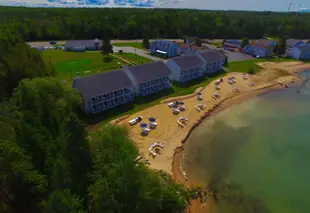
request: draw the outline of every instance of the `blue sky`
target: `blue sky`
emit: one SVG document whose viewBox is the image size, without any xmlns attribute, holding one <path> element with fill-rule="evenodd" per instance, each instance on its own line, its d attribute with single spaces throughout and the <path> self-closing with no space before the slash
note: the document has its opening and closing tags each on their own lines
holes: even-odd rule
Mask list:
<svg viewBox="0 0 310 213">
<path fill-rule="evenodd" d="M 288 6 L 290 1 L 284 0 L 0 0 L 0 5 L 12 5 L 35 6 L 58 7 L 151 7 L 174 8 L 192 8 L 199 9 L 222 10 L 256 10 L 287 11 Z M 291 10 L 296 11 L 301 3 L 302 8 L 310 8 L 310 0 L 292 0 L 292 5 Z"/>
</svg>

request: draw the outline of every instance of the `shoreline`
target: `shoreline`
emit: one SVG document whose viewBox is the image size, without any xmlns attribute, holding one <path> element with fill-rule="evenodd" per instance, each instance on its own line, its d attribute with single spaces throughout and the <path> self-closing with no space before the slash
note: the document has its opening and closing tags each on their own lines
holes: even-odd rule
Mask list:
<svg viewBox="0 0 310 213">
<path fill-rule="evenodd" d="M 300 76 L 296 76 L 297 78 L 297 82 L 289 82 L 286 84 L 276 84 L 256 89 L 234 96 L 229 97 L 219 103 L 206 113 L 204 117 L 199 120 L 196 125 L 192 126 L 185 139 L 181 141 L 181 146 L 176 147 L 173 157 L 172 166 L 172 176 L 174 180 L 178 183 L 183 184 L 187 187 L 201 185 L 201 182 L 198 180 L 188 180 L 186 173 L 182 168 L 182 164 L 184 157 L 184 153 L 185 149 L 184 146 L 187 141 L 194 130 L 203 122 L 213 116 L 231 107 L 242 103 L 254 97 L 274 91 L 278 90 L 287 89 L 287 85 L 296 85 L 301 86 L 310 79 L 304 79 Z M 192 200 L 186 210 L 186 213 L 198 213 L 202 212 L 207 213 L 211 213 L 215 203 L 213 196 L 208 196 L 207 202 L 201 203 L 199 199 Z M 295 74 L 304 70 L 299 70 L 293 73 Z M 207 185 L 203 187 L 207 190 Z"/>
<path fill-rule="evenodd" d="M 172 109 L 167 106 L 167 101 L 172 101 L 172 99 L 164 100 L 161 103 L 124 117 L 109 122 L 118 125 L 123 125 L 128 127 L 130 136 L 135 143 L 139 150 L 140 155 L 149 162 L 149 168 L 157 170 L 162 170 L 172 175 L 175 181 L 184 184 L 188 186 L 189 184 L 180 166 L 182 158 L 183 145 L 186 141 L 194 129 L 205 119 L 235 104 L 254 96 L 276 89 L 287 87 L 293 83 L 300 83 L 302 77 L 295 74 L 302 70 L 310 69 L 310 64 L 305 64 L 298 62 L 285 62 L 279 63 L 268 62 L 259 64 L 262 68 L 256 75 L 248 75 L 248 79 L 243 79 L 243 74 L 238 72 L 230 73 L 222 77 L 225 82 L 220 85 L 220 90 L 216 90 L 215 85 L 216 79 L 200 90 L 203 97 L 202 101 L 197 100 L 196 94 L 189 95 L 182 97 L 174 97 L 173 100 L 182 100 L 186 106 L 186 110 L 179 113 L 179 115 L 173 115 Z M 138 116 L 143 116 L 143 122 L 148 122 L 148 118 L 154 117 L 158 123 L 158 127 L 145 136 L 141 134 L 141 129 L 140 125 L 136 125 L 130 126 L 128 122 Z M 149 148 L 155 142 L 160 142 L 165 145 L 156 156 L 150 155 Z M 185 116 L 189 120 L 181 127 L 176 123 L 179 116 Z M 228 78 L 234 76 L 236 80 L 235 85 L 228 84 Z M 206 109 L 197 111 L 196 104 L 204 104 Z M 213 99 L 214 92 L 220 93 L 221 99 Z M 186 212 L 199 212 L 199 208 L 196 204 L 191 206 L 198 208 L 198 209 Z M 236 87 L 241 91 L 236 93 L 231 89 Z M 255 86 L 248 86 L 249 81 Z"/>
<path fill-rule="evenodd" d="M 186 137 L 181 143 L 182 145 L 176 148 L 173 156 L 172 165 L 172 176 L 175 181 L 180 184 L 184 184 L 187 187 L 201 185 L 200 181 L 196 180 L 188 180 L 185 172 L 182 167 L 182 163 L 184 158 L 184 153 L 185 149 L 184 146 L 190 136 L 195 129 L 203 122 L 213 116 L 235 105 L 237 105 L 254 97 L 262 94 L 271 92 L 275 90 L 283 89 L 286 87 L 277 84 L 273 85 L 248 92 L 248 93 L 241 94 L 237 96 L 230 97 L 215 106 L 214 105 L 214 109 L 208 111 L 204 117 L 195 125 L 191 128 Z M 209 213 L 213 207 L 215 202 L 213 198 L 209 196 L 206 203 L 201 203 L 199 199 L 192 200 L 186 210 L 186 213 L 198 213 L 203 211 Z"/>
</svg>

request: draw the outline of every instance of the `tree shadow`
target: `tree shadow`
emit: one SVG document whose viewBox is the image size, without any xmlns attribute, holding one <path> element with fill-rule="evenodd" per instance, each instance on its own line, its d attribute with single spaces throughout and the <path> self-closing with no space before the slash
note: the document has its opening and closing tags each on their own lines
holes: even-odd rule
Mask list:
<svg viewBox="0 0 310 213">
<path fill-rule="evenodd" d="M 105 56 L 104 55 L 103 60 L 105 63 L 109 63 L 113 61 L 113 57 L 109 56 Z"/>
</svg>

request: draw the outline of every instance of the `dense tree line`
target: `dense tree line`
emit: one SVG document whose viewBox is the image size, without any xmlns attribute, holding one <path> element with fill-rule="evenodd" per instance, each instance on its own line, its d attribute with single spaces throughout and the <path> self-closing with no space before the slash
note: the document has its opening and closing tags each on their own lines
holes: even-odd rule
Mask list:
<svg viewBox="0 0 310 213">
<path fill-rule="evenodd" d="M 282 37 L 283 36 L 298 38 L 308 38 L 310 33 L 310 13 L 297 14 L 293 12 L 289 13 L 263 12 L 227 11 L 209 11 L 187 10 L 161 9 L 155 9 L 95 8 L 94 9 L 86 8 L 71 9 L 67 8 L 26 8 L 0 7 L 0 23 L 3 29 L 16 31 L 20 35 L 26 40 L 30 41 L 55 39 L 60 40 L 67 39 L 102 38 L 105 33 L 111 38 L 129 39 L 138 38 L 144 38 L 146 33 L 150 38 L 181 38 L 185 35 L 189 35 L 198 36 L 202 38 L 239 38 L 246 37 L 255 39 L 260 38 L 265 35 Z"/>
<path fill-rule="evenodd" d="M 0 32 L 0 100 L 4 98 L 10 97 L 13 91 L 13 88 L 17 86 L 18 82 L 22 79 L 26 78 L 30 78 L 49 76 L 54 75 L 54 70 L 51 65 L 46 65 L 41 58 L 40 53 L 18 38 L 11 32 L 5 31 Z"/>
<path fill-rule="evenodd" d="M 135 212 L 139 213 L 152 212 L 183 212 L 189 200 L 193 196 L 193 191 L 175 183 L 170 176 L 162 172 L 152 171 L 142 162 L 137 162 L 138 150 L 129 136 L 126 128 L 114 126 L 106 126 L 103 130 L 93 133 L 89 138 L 86 126 L 79 116 L 79 109 L 81 102 L 81 97 L 79 93 L 58 80 L 50 76 L 49 68 L 41 61 L 40 54 L 20 40 L 10 36 L 2 39 L 0 44 L 1 54 L 0 68 L 1 80 L 7 85 L 0 88 L 7 91 L 0 101 L 0 212 L 7 213 L 32 212 L 59 213 L 70 213 Z M 9 77 L 13 73 L 15 78 Z"/>
</svg>

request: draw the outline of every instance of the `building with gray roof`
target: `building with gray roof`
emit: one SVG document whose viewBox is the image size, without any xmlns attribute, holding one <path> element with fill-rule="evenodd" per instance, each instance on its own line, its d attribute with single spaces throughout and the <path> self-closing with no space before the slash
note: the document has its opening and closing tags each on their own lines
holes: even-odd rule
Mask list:
<svg viewBox="0 0 310 213">
<path fill-rule="evenodd" d="M 197 54 L 200 58 L 204 60 L 205 64 L 203 69 L 205 74 L 213 73 L 222 69 L 222 67 L 226 62 L 226 55 L 222 52 L 218 50 L 212 49 L 209 49 L 202 51 Z"/>
<path fill-rule="evenodd" d="M 97 113 L 105 110 L 128 102 L 133 100 L 134 96 L 133 97 L 134 86 L 131 80 L 123 70 L 116 70 L 114 71 L 106 72 L 90 76 L 79 78 L 74 79 L 72 87 L 78 90 L 81 94 L 83 98 L 84 104 L 84 109 L 86 113 Z"/>
<path fill-rule="evenodd" d="M 150 63 L 135 66 L 125 67 L 124 66 L 124 70 L 127 74 L 134 84 L 135 90 L 135 94 L 144 96 L 150 94 L 155 93 L 164 89 L 167 89 L 171 87 L 171 83 L 170 81 L 171 75 L 171 71 L 163 61 L 158 61 Z"/>
<path fill-rule="evenodd" d="M 172 73 L 172 80 L 180 82 L 185 82 L 201 77 L 203 74 L 204 67 L 205 65 L 205 61 L 196 54 L 191 54 L 189 55 L 185 55 L 178 57 L 169 59 L 167 62 L 167 66 L 168 66 Z"/>
<path fill-rule="evenodd" d="M 310 44 L 304 44 L 303 46 L 299 46 L 291 48 L 288 53 L 288 57 L 289 56 L 296 59 L 301 60 L 309 60 L 310 58 Z"/>
<path fill-rule="evenodd" d="M 97 39 L 92 39 L 94 40 L 67 40 L 65 43 L 65 51 L 82 52 L 86 51 L 86 50 L 90 51 L 99 50 L 102 48 L 102 41 Z"/>
</svg>

